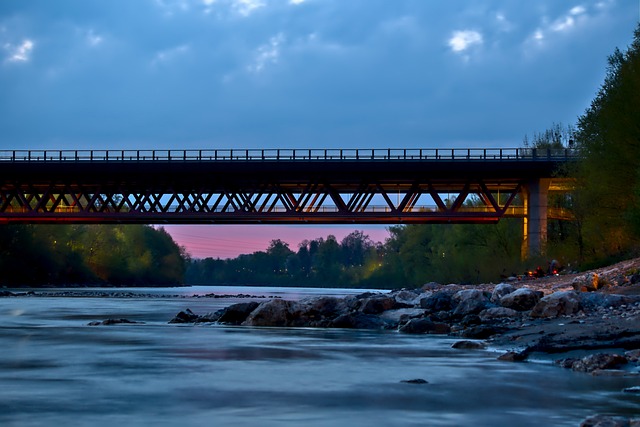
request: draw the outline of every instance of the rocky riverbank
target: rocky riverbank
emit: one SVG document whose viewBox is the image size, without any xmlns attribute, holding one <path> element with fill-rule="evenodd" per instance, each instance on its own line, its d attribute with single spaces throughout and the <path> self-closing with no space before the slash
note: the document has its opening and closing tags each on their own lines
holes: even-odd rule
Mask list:
<svg viewBox="0 0 640 427">
<path fill-rule="evenodd" d="M 549 277 L 540 279 L 468 286 L 453 284 L 445 285 L 430 283 L 416 289 L 395 290 L 389 293 L 367 293 L 343 298 L 317 297 L 294 301 L 278 299 L 236 304 L 214 313 L 196 314 L 188 310 L 179 313 L 170 323 L 213 323 L 259 327 L 296 327 L 389 329 L 411 334 L 444 334 L 461 338 L 455 348 L 490 348 L 501 351 L 500 360 L 523 361 L 537 354 L 553 355 L 558 366 L 595 375 L 637 376 L 640 386 L 640 258 L 585 273 Z M 640 426 L 640 420 L 634 420 L 597 416 L 584 421 L 582 426 Z M 568 357 L 563 353 L 581 351 L 580 357 Z M 640 387 L 632 387 L 625 392 L 640 393 Z"/>
</svg>

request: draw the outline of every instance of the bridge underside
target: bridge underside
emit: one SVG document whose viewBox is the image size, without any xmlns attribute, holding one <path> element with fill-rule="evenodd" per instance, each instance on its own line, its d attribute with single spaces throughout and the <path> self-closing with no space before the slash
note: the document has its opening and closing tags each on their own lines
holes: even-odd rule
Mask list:
<svg viewBox="0 0 640 427">
<path fill-rule="evenodd" d="M 487 161 L 479 161 L 373 161 L 261 161 L 191 161 L 80 162 L 50 161 L 45 163 L 15 162 L 3 164 L 0 174 L 0 224 L 17 223 L 137 223 L 153 224 L 184 223 L 216 224 L 303 223 L 347 224 L 452 223 L 495 223 L 504 217 L 529 218 L 529 224 L 537 224 L 532 238 L 525 224 L 525 240 L 545 239 L 546 235 L 538 230 L 548 217 L 566 218 L 566 213 L 549 211 L 546 207 L 546 191 L 562 187 L 562 180 L 548 178 L 542 187 L 533 185 L 543 176 L 551 176 L 555 163 Z M 540 252 L 542 244 L 533 242 L 532 248 Z M 529 210 L 532 206 L 537 212 L 532 221 Z"/>
<path fill-rule="evenodd" d="M 170 223 L 438 223 L 479 223 L 496 222 L 503 216 L 524 216 L 523 207 L 512 204 L 520 192 L 520 182 L 489 183 L 477 180 L 464 182 L 448 183 L 429 181 L 415 181 L 411 183 L 363 182 L 358 184 L 309 182 L 296 184 L 266 182 L 242 188 L 236 186 L 223 186 L 212 191 L 208 187 L 197 190 L 183 188 L 137 189 L 126 183 L 94 185 L 78 183 L 38 185 L 29 182 L 6 184 L 0 189 L 0 222 L 45 223 L 65 222 Z"/>
</svg>

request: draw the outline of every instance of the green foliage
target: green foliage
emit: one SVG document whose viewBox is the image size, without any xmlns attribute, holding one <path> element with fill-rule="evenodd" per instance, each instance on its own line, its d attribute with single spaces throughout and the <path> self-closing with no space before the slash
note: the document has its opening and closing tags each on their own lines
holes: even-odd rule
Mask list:
<svg viewBox="0 0 640 427">
<path fill-rule="evenodd" d="M 590 106 L 579 119 L 577 137 L 579 147 L 585 158 L 576 171 L 580 185 L 576 194 L 576 211 L 581 223 L 583 238 L 581 256 L 586 262 L 607 258 L 631 251 L 637 248 L 640 241 L 640 148 L 640 24 L 635 32 L 633 42 L 625 53 L 617 49 L 609 58 L 605 81 Z"/>
<path fill-rule="evenodd" d="M 148 285 L 162 286 L 182 283 L 186 266 L 184 252 L 175 243 L 166 231 L 148 226 L 100 225 L 5 225 L 0 227 L 0 284 L 5 286 L 26 285 L 34 286 L 79 284 Z"/>
<path fill-rule="evenodd" d="M 534 132 L 531 142 L 526 134 L 523 140 L 523 145 L 525 148 L 554 149 L 573 148 L 576 132 L 573 126 L 567 126 L 557 123 L 553 123 L 551 127 L 542 132 Z"/>
<path fill-rule="evenodd" d="M 185 281 L 191 284 L 256 284 L 369 288 L 388 288 L 411 287 L 430 281 L 472 283 L 500 280 L 501 277 L 521 272 L 520 253 L 520 240 L 522 236 L 522 223 L 518 220 L 504 220 L 496 225 L 414 225 L 389 227 L 390 237 L 384 244 L 375 244 L 362 231 L 355 231 L 347 236 L 339 243 L 334 236 L 301 242 L 297 253 L 290 252 L 286 259 L 286 271 L 274 270 L 272 265 L 279 265 L 284 255 L 269 250 L 226 260 L 215 259 L 191 260 Z M 281 241 L 273 241 L 269 248 L 282 247 Z"/>
</svg>

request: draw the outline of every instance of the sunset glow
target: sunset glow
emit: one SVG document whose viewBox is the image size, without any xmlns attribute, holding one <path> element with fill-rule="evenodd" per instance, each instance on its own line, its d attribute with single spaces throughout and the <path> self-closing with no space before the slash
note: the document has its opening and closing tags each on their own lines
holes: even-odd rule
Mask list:
<svg viewBox="0 0 640 427">
<path fill-rule="evenodd" d="M 383 242 L 390 235 L 386 226 L 353 226 L 349 225 L 341 226 L 325 226 L 265 225 L 170 225 L 164 227 L 178 244 L 185 247 L 188 253 L 195 258 L 234 258 L 241 254 L 249 254 L 254 252 L 266 250 L 271 240 L 280 239 L 289 244 L 290 248 L 296 252 L 299 242 L 321 238 L 325 238 L 329 235 L 334 235 L 339 242 L 347 235 L 356 230 L 364 231 L 374 242 Z"/>
</svg>

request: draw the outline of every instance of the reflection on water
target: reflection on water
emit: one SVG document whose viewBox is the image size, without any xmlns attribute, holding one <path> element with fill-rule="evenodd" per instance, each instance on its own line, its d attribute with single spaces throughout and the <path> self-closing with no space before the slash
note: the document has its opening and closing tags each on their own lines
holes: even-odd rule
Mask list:
<svg viewBox="0 0 640 427">
<path fill-rule="evenodd" d="M 490 352 L 451 350 L 451 338 L 403 335 L 393 332 L 174 325 L 166 324 L 171 317 L 187 307 L 198 313 L 212 311 L 240 300 L 203 298 L 158 298 L 0 298 L 0 426 L 88 425 L 232 426 L 372 426 L 425 426 L 577 426 L 588 414 L 607 413 L 632 415 L 640 413 L 640 397 L 621 392 L 624 387 L 639 385 L 640 380 L 596 377 L 563 370 L 544 363 L 499 363 Z M 146 323 L 138 325 L 86 326 L 90 321 L 121 317 Z M 188 287 L 180 290 L 152 290 L 159 295 L 163 293 L 189 295 Z M 288 297 L 287 289 L 262 289 L 263 293 Z M 323 291 L 298 289 L 294 292 L 295 298 Z M 401 380 L 424 378 L 429 384 L 406 384 Z M 241 288 L 226 289 L 231 294 L 258 293 Z"/>
</svg>

